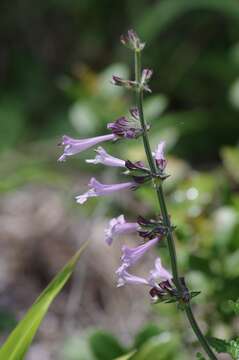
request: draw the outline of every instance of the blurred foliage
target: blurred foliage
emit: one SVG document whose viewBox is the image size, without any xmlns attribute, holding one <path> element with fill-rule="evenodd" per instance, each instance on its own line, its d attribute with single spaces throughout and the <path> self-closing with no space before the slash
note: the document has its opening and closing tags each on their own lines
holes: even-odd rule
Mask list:
<svg viewBox="0 0 239 360">
<path fill-rule="evenodd" d="M 119 35 L 130 27 L 135 27 L 147 43 L 143 60 L 144 65 L 155 69 L 152 83 L 153 95 L 145 97 L 145 113 L 152 127 L 152 144 L 163 138 L 167 141 L 167 151 L 174 155 L 169 158 L 168 172 L 171 176 L 165 185 L 168 197 L 170 212 L 175 225 L 180 266 L 192 290 L 200 290 L 201 294 L 194 300 L 202 309 L 202 317 L 208 320 L 208 334 L 217 338 L 235 338 L 235 314 L 227 300 L 237 301 L 238 295 L 239 259 L 239 150 L 238 146 L 239 134 L 239 8 L 237 0 L 129 0 L 117 2 L 89 0 L 54 0 L 38 2 L 37 7 L 29 0 L 15 0 L 11 7 L 6 0 L 2 0 L 0 6 L 1 11 L 0 34 L 0 78 L 2 86 L 0 92 L 0 191 L 4 193 L 13 191 L 28 183 L 43 183 L 65 189 L 71 186 L 73 176 L 79 176 L 79 161 L 81 154 L 60 167 L 55 162 L 59 152 L 55 147 L 62 133 L 82 137 L 105 133 L 107 122 L 126 113 L 134 100 L 120 89 L 109 84 L 111 75 L 130 76 L 132 70 L 129 52 L 119 45 Z M 136 348 L 141 349 L 141 358 L 168 359 L 187 359 L 176 334 L 181 331 L 184 343 L 192 349 L 195 344 L 181 324 L 180 316 L 173 307 L 157 305 L 153 310 L 160 315 L 160 329 L 154 324 L 140 330 L 131 346 L 127 349 L 109 334 L 98 332 L 85 337 L 66 340 L 64 360 L 94 360 L 104 356 L 109 359 Z M 144 158 L 143 150 L 140 141 L 122 142 L 106 145 L 109 152 L 114 148 L 114 154 L 134 160 Z M 133 193 L 138 200 L 144 200 L 143 213 L 151 210 L 155 204 L 151 190 L 145 187 Z M 7 316 L 0 314 L 0 329 L 4 332 L 8 326 L 13 326 L 11 314 Z M 98 173 L 102 168 L 98 166 L 91 168 L 81 161 L 81 174 Z M 107 212 L 110 217 L 124 210 L 119 203 Z M 80 211 L 91 214 L 95 203 L 93 199 Z M 128 210 L 130 215 L 135 214 L 133 205 Z M 167 257 L 166 250 L 160 249 L 161 253 Z M 116 176 L 113 170 L 109 175 Z"/>
<path fill-rule="evenodd" d="M 24 359 L 26 354 L 41 323 L 46 315 L 50 305 L 70 278 L 83 252 L 89 243 L 85 242 L 77 252 L 61 270 L 57 274 L 48 286 L 44 290 L 34 303 L 20 322 L 16 326 L 0 349 L 0 359 L 19 360 Z"/>
</svg>

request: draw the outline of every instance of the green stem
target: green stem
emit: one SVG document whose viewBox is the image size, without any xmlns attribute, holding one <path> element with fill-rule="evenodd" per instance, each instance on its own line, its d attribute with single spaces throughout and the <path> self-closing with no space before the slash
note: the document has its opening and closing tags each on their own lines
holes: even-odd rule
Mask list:
<svg viewBox="0 0 239 360">
<path fill-rule="evenodd" d="M 167 241 L 170 255 L 173 278 L 176 286 L 179 291 L 181 290 L 181 286 L 179 277 L 178 273 L 177 264 L 176 252 L 172 234 L 170 221 L 167 210 L 163 192 L 162 185 L 155 182 L 155 186 L 160 207 L 165 225 L 168 227 Z M 155 162 L 153 158 L 151 149 L 148 137 L 147 126 L 146 122 L 144 118 L 143 107 L 143 91 L 140 87 L 137 92 L 137 103 L 141 125 L 143 132 L 142 136 L 143 138 L 144 146 L 149 165 L 152 173 L 155 174 L 157 173 L 157 170 Z M 135 53 L 135 78 L 136 82 L 140 83 L 141 69 L 141 54 L 138 50 Z"/>
<path fill-rule="evenodd" d="M 157 178 L 154 182 L 154 186 L 156 191 L 163 219 L 165 225 L 168 229 L 167 237 L 167 241 L 171 263 L 173 278 L 174 282 L 179 293 L 182 293 L 182 288 L 178 270 L 176 250 L 172 232 L 171 222 L 169 217 L 163 191 L 162 183 Z M 142 133 L 144 147 L 147 158 L 152 174 L 157 174 L 158 172 L 155 162 L 153 158 L 148 136 L 147 128 L 147 124 L 144 118 L 143 105 L 143 89 L 139 86 L 137 90 L 136 98 L 140 121 L 143 132 Z M 208 343 L 206 339 L 202 333 L 195 319 L 189 302 L 185 308 L 186 314 L 191 326 L 201 345 L 205 351 L 208 355 L 210 359 L 217 360 Z M 139 85 L 141 76 L 141 51 L 135 51 L 135 80 Z"/>
<path fill-rule="evenodd" d="M 206 339 L 202 333 L 197 323 L 191 308 L 190 304 L 187 304 L 186 309 L 185 309 L 187 317 L 198 339 L 210 359 L 218 360 L 217 359 L 215 355 L 212 351 Z"/>
</svg>

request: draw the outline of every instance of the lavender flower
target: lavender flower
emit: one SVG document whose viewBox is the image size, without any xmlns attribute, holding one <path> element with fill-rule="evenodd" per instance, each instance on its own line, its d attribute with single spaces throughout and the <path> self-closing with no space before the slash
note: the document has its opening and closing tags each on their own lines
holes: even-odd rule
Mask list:
<svg viewBox="0 0 239 360">
<path fill-rule="evenodd" d="M 120 215 L 119 217 L 111 219 L 106 229 L 105 230 L 105 240 L 109 246 L 110 245 L 111 245 L 113 241 L 113 237 L 117 235 L 125 234 L 129 234 L 134 232 L 138 230 L 140 227 L 137 222 L 126 222 L 124 216 L 125 215 Z"/>
<path fill-rule="evenodd" d="M 141 259 L 148 250 L 156 244 L 159 240 L 158 237 L 147 242 L 146 243 L 135 248 L 130 248 L 126 246 L 123 246 L 122 249 L 123 254 L 121 258 L 123 264 L 124 264 L 128 267 L 134 265 L 137 261 Z"/>
<path fill-rule="evenodd" d="M 135 284 L 146 285 L 159 290 L 160 291 L 162 291 L 161 287 L 158 285 L 166 281 L 170 286 L 170 280 L 172 279 L 172 275 L 163 267 L 161 263 L 161 259 L 158 257 L 155 261 L 155 269 L 154 269 L 150 271 L 150 275 L 147 279 L 130 274 L 128 271 L 129 265 L 128 267 L 126 263 L 123 263 L 116 271 L 116 273 L 118 277 L 117 287 L 124 286 L 122 285 L 129 284 Z"/>
<path fill-rule="evenodd" d="M 142 133 L 142 131 L 140 123 L 136 118 L 132 116 L 132 119 L 128 119 L 127 117 L 123 117 L 119 118 L 114 122 L 107 125 L 107 128 L 111 130 L 115 136 L 122 137 L 129 139 L 131 139 L 139 137 Z M 133 113 L 135 117 L 136 114 L 135 109 Z"/>
<path fill-rule="evenodd" d="M 106 195 L 116 192 L 121 191 L 119 190 L 133 189 L 137 187 L 137 185 L 135 182 L 131 182 L 116 184 L 107 185 L 101 183 L 94 178 L 91 178 L 91 179 L 88 185 L 89 185 L 90 189 L 85 193 L 81 195 L 76 196 L 76 202 L 80 204 L 82 204 L 86 202 L 88 198 Z"/>
<path fill-rule="evenodd" d="M 126 284 L 134 284 L 139 285 L 137 284 L 144 285 L 149 285 L 148 281 L 145 279 L 141 277 L 136 276 L 131 274 L 127 271 L 127 267 L 123 266 L 122 266 L 116 271 L 117 277 L 118 275 L 117 287 L 120 287 Z"/>
<path fill-rule="evenodd" d="M 155 261 L 155 265 L 154 269 L 150 271 L 150 275 L 148 279 L 149 284 L 153 287 L 157 287 L 159 285 L 157 285 L 159 281 L 158 281 L 159 279 L 163 281 L 170 281 L 172 278 L 172 276 L 170 272 L 169 272 L 162 266 L 161 259 L 158 257 Z"/>
<path fill-rule="evenodd" d="M 89 138 L 83 139 L 74 139 L 66 135 L 63 136 L 60 145 L 65 146 L 63 154 L 62 154 L 58 160 L 59 161 L 65 161 L 67 157 L 81 152 L 90 148 L 101 142 L 112 140 L 114 140 L 118 137 L 114 134 L 108 134 L 106 135 Z"/>
<path fill-rule="evenodd" d="M 125 161 L 118 158 L 112 156 L 105 151 L 102 147 L 98 147 L 95 151 L 97 152 L 95 159 L 87 159 L 86 161 L 87 163 L 98 164 L 100 163 L 108 166 L 117 167 L 125 167 Z"/>
<path fill-rule="evenodd" d="M 165 141 L 163 141 L 158 144 L 158 145 L 155 152 L 153 154 L 154 157 L 158 167 L 161 171 L 162 172 L 163 172 L 167 164 L 167 160 L 166 160 L 164 155 Z"/>
<path fill-rule="evenodd" d="M 140 39 L 135 31 L 131 29 L 130 31 L 129 29 L 126 35 L 121 35 L 121 37 L 120 39 L 122 44 L 129 48 L 129 49 L 139 51 L 143 50 L 145 43 L 142 43 Z"/>
</svg>

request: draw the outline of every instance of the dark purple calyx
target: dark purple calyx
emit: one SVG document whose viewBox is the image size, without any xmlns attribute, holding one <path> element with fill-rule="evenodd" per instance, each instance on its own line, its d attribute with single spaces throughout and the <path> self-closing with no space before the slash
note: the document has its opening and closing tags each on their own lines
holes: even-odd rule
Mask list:
<svg viewBox="0 0 239 360">
<path fill-rule="evenodd" d="M 166 234 L 167 236 L 168 230 L 167 226 L 164 225 L 162 218 L 157 219 L 159 220 L 151 219 L 146 219 L 142 216 L 138 216 L 137 221 L 137 222 L 140 226 L 141 227 L 139 231 L 138 230 L 139 235 L 145 239 L 151 239 L 157 237 L 162 240 Z"/>
</svg>

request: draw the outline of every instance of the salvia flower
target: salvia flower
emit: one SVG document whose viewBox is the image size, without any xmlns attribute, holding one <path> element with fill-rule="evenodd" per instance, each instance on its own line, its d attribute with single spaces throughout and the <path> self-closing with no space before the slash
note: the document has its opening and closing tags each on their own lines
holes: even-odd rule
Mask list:
<svg viewBox="0 0 239 360">
<path fill-rule="evenodd" d="M 99 147 L 95 150 L 97 154 L 95 158 L 96 159 L 87 159 L 86 162 L 89 163 L 95 164 L 99 164 L 99 163 L 107 166 L 116 167 L 125 167 L 125 161 L 118 158 L 112 156 L 105 151 L 102 147 Z"/>
<path fill-rule="evenodd" d="M 133 90 L 138 87 L 138 85 L 136 81 L 129 80 L 123 79 L 121 77 L 114 75 L 113 74 L 111 82 L 113 85 L 125 87 L 126 89 Z"/>
<path fill-rule="evenodd" d="M 154 153 L 153 154 L 154 157 L 157 165 L 160 171 L 163 172 L 165 170 L 167 163 L 167 161 L 164 154 L 165 144 L 166 144 L 165 141 L 163 141 L 159 143 Z"/>
<path fill-rule="evenodd" d="M 122 262 L 122 264 L 128 267 L 133 265 L 137 262 L 154 246 L 159 240 L 160 239 L 157 238 L 150 240 L 145 243 L 144 244 L 134 248 L 128 248 L 130 247 L 124 245 L 122 248 L 122 252 L 123 254 L 121 258 Z"/>
<path fill-rule="evenodd" d="M 115 136 L 124 138 L 131 139 L 139 137 L 142 133 L 142 131 L 140 123 L 134 119 L 129 119 L 126 117 L 122 117 L 111 123 L 110 122 L 107 126 L 108 130 L 109 128 Z"/>
<path fill-rule="evenodd" d="M 148 281 L 142 277 L 136 276 L 131 274 L 127 271 L 127 267 L 123 266 L 121 266 L 116 272 L 118 278 L 117 283 L 117 287 L 119 287 L 123 286 L 127 284 L 142 285 L 149 285 Z"/>
<path fill-rule="evenodd" d="M 110 245 L 111 245 L 115 236 L 124 234 L 128 234 L 136 232 L 140 227 L 137 222 L 127 222 L 124 217 L 124 215 L 120 215 L 119 217 L 111 219 L 108 224 L 107 228 L 105 230 L 105 240 L 109 246 Z"/>
<path fill-rule="evenodd" d="M 169 281 L 173 278 L 172 277 L 171 273 L 162 266 L 162 263 L 160 258 L 158 257 L 155 261 L 155 265 L 154 269 L 150 271 L 150 275 L 148 280 L 152 287 L 157 287 L 157 284 L 159 279 L 162 281 Z"/>
<path fill-rule="evenodd" d="M 58 160 L 59 161 L 65 161 L 68 156 L 71 156 L 81 152 L 90 148 L 102 142 L 112 140 L 114 140 L 118 137 L 114 134 L 106 134 L 108 135 L 104 135 L 90 138 L 82 139 L 74 139 L 66 135 L 62 136 L 62 141 L 59 145 L 65 146 L 63 154 L 62 154 Z"/>
<path fill-rule="evenodd" d="M 164 289 L 166 285 L 171 289 L 171 285 L 172 275 L 163 267 L 161 263 L 161 259 L 158 257 L 155 261 L 155 269 L 150 271 L 150 275 L 147 279 L 145 278 L 136 276 L 129 273 L 128 270 L 129 267 L 124 263 L 116 270 L 117 278 L 118 276 L 117 286 L 119 287 L 128 284 L 142 285 L 146 285 L 151 287 L 155 290 L 155 294 L 151 294 L 153 295 L 157 295 L 162 294 L 160 293 L 166 290 Z"/>
<path fill-rule="evenodd" d="M 90 189 L 85 193 L 81 195 L 76 196 L 76 202 L 80 204 L 82 204 L 86 202 L 88 198 L 93 197 L 95 197 L 107 195 L 117 192 L 121 190 L 135 189 L 138 185 L 134 182 L 130 182 L 115 184 L 107 185 L 109 184 L 103 184 L 98 181 L 94 178 L 91 178 L 91 179 L 88 185 L 89 185 Z"/>
<path fill-rule="evenodd" d="M 140 38 L 139 37 L 135 31 L 131 29 L 130 31 L 129 29 L 126 35 L 121 35 L 121 37 L 120 39 L 122 44 L 129 48 L 130 49 L 136 51 L 141 51 L 145 47 L 145 43 L 141 42 Z"/>
</svg>

